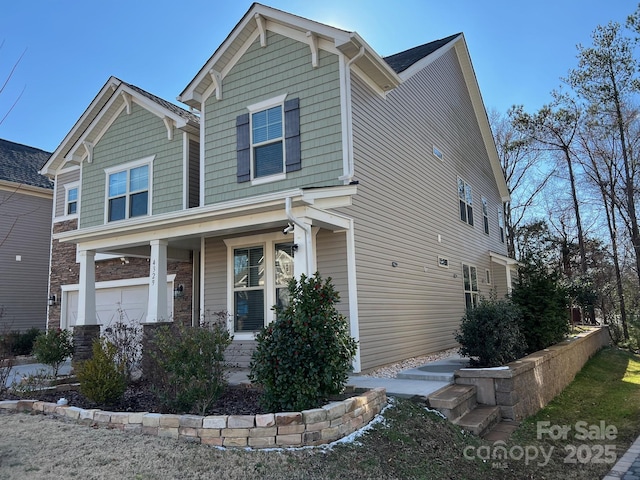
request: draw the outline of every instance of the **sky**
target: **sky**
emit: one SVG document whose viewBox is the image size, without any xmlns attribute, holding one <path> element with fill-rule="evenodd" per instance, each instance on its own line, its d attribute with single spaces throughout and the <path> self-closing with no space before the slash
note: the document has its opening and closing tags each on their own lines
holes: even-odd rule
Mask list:
<svg viewBox="0 0 640 480">
<path fill-rule="evenodd" d="M 253 4 L 246 0 L 22 0 L 2 3 L 0 11 L 0 138 L 53 152 L 73 126 L 111 75 L 173 102 Z M 596 27 L 614 21 L 624 24 L 627 16 L 636 10 L 639 1 L 625 0 L 458 0 L 454 2 L 439 0 L 319 0 L 263 0 L 264 4 L 316 21 L 358 33 L 382 57 L 460 32 L 464 33 L 486 109 L 505 113 L 511 105 L 521 104 L 531 113 L 550 101 L 550 92 L 561 85 L 561 78 L 577 65 L 577 45 L 591 46 L 591 33 Z"/>
</svg>

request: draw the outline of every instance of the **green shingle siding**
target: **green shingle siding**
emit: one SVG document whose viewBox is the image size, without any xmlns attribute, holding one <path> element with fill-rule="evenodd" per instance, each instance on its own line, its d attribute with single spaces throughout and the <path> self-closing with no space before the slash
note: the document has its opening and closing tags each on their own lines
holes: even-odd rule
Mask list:
<svg viewBox="0 0 640 480">
<path fill-rule="evenodd" d="M 223 100 L 217 101 L 214 95 L 207 100 L 205 114 L 205 204 L 209 204 L 287 189 L 299 187 L 341 185 L 338 178 L 342 173 L 342 146 L 339 67 L 337 55 L 319 51 L 319 67 L 312 68 L 309 45 L 269 32 L 267 46 L 262 48 L 257 40 L 223 80 Z M 236 116 L 247 112 L 246 106 L 275 97 L 287 92 L 287 98 L 300 98 L 300 129 L 302 160 L 302 170 L 288 173 L 286 180 L 254 186 L 249 183 L 238 184 L 236 177 Z"/>
<path fill-rule="evenodd" d="M 181 131 L 175 130 L 173 140 L 169 141 L 164 123 L 160 118 L 133 102 L 131 113 L 122 112 L 95 146 L 92 164 L 83 163 L 82 184 L 82 207 L 80 223 L 81 228 L 104 224 L 105 194 L 106 177 L 104 169 L 156 155 L 153 163 L 152 214 L 159 214 L 183 209 L 183 137 Z"/>
</svg>

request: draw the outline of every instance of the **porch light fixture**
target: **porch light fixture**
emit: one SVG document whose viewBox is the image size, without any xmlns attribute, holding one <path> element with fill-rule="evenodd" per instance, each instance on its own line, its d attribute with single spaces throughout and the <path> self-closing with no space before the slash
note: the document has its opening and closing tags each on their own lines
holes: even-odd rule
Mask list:
<svg viewBox="0 0 640 480">
<path fill-rule="evenodd" d="M 48 298 L 48 305 L 50 306 L 54 306 L 56 303 L 56 295 L 54 294 L 55 295 L 50 295 Z"/>
<path fill-rule="evenodd" d="M 179 284 L 179 285 L 175 287 L 174 292 L 174 298 L 179 298 L 183 296 L 184 294 L 184 286 L 183 284 Z"/>
<path fill-rule="evenodd" d="M 283 232 L 285 235 L 293 231 L 294 230 L 294 226 L 290 223 L 283 229 Z"/>
</svg>

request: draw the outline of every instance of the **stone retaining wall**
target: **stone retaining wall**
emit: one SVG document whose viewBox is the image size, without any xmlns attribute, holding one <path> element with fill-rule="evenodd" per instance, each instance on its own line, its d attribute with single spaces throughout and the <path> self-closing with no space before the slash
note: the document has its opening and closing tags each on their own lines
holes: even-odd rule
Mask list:
<svg viewBox="0 0 640 480">
<path fill-rule="evenodd" d="M 32 400 L 0 401 L 0 409 L 22 412 L 37 412 L 67 418 L 83 424 L 116 428 L 124 431 L 168 437 L 184 441 L 226 447 L 246 447 L 261 448 L 315 446 L 329 443 L 352 433 L 369 423 L 387 403 L 385 388 L 376 388 L 341 401 L 332 402 L 320 408 L 302 411 L 251 415 L 228 415 L 206 416 L 162 414 L 141 412 L 112 412 L 93 409 L 85 409 Z"/>
<path fill-rule="evenodd" d="M 455 372 L 455 384 L 476 385 L 478 403 L 488 405 L 499 405 L 502 419 L 519 420 L 535 413 L 547 404 L 571 382 L 589 358 L 610 342 L 608 328 L 602 327 L 575 336 L 548 348 L 534 353 L 508 364 L 504 367 L 481 369 L 462 369 Z"/>
</svg>

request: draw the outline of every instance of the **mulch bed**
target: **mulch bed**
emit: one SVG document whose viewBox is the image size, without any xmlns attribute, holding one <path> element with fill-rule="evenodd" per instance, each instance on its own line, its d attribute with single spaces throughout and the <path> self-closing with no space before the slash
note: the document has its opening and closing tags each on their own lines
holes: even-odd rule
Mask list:
<svg viewBox="0 0 640 480">
<path fill-rule="evenodd" d="M 129 385 L 123 397 L 119 402 L 109 405 L 101 405 L 89 400 L 78 391 L 72 390 L 61 392 L 29 394 L 28 398 L 42 401 L 55 403 L 61 398 L 67 399 L 69 405 L 85 409 L 99 409 L 107 411 L 134 412 L 200 414 L 196 411 L 186 412 L 170 412 L 162 408 L 156 397 L 151 390 L 149 384 L 142 382 L 136 382 Z M 259 403 L 260 390 L 249 386 L 243 386 L 229 385 L 221 396 L 207 411 L 206 415 L 252 415 L 262 413 L 266 413 Z M 17 400 L 23 398 L 7 392 L 3 399 L 8 400 Z"/>
</svg>

